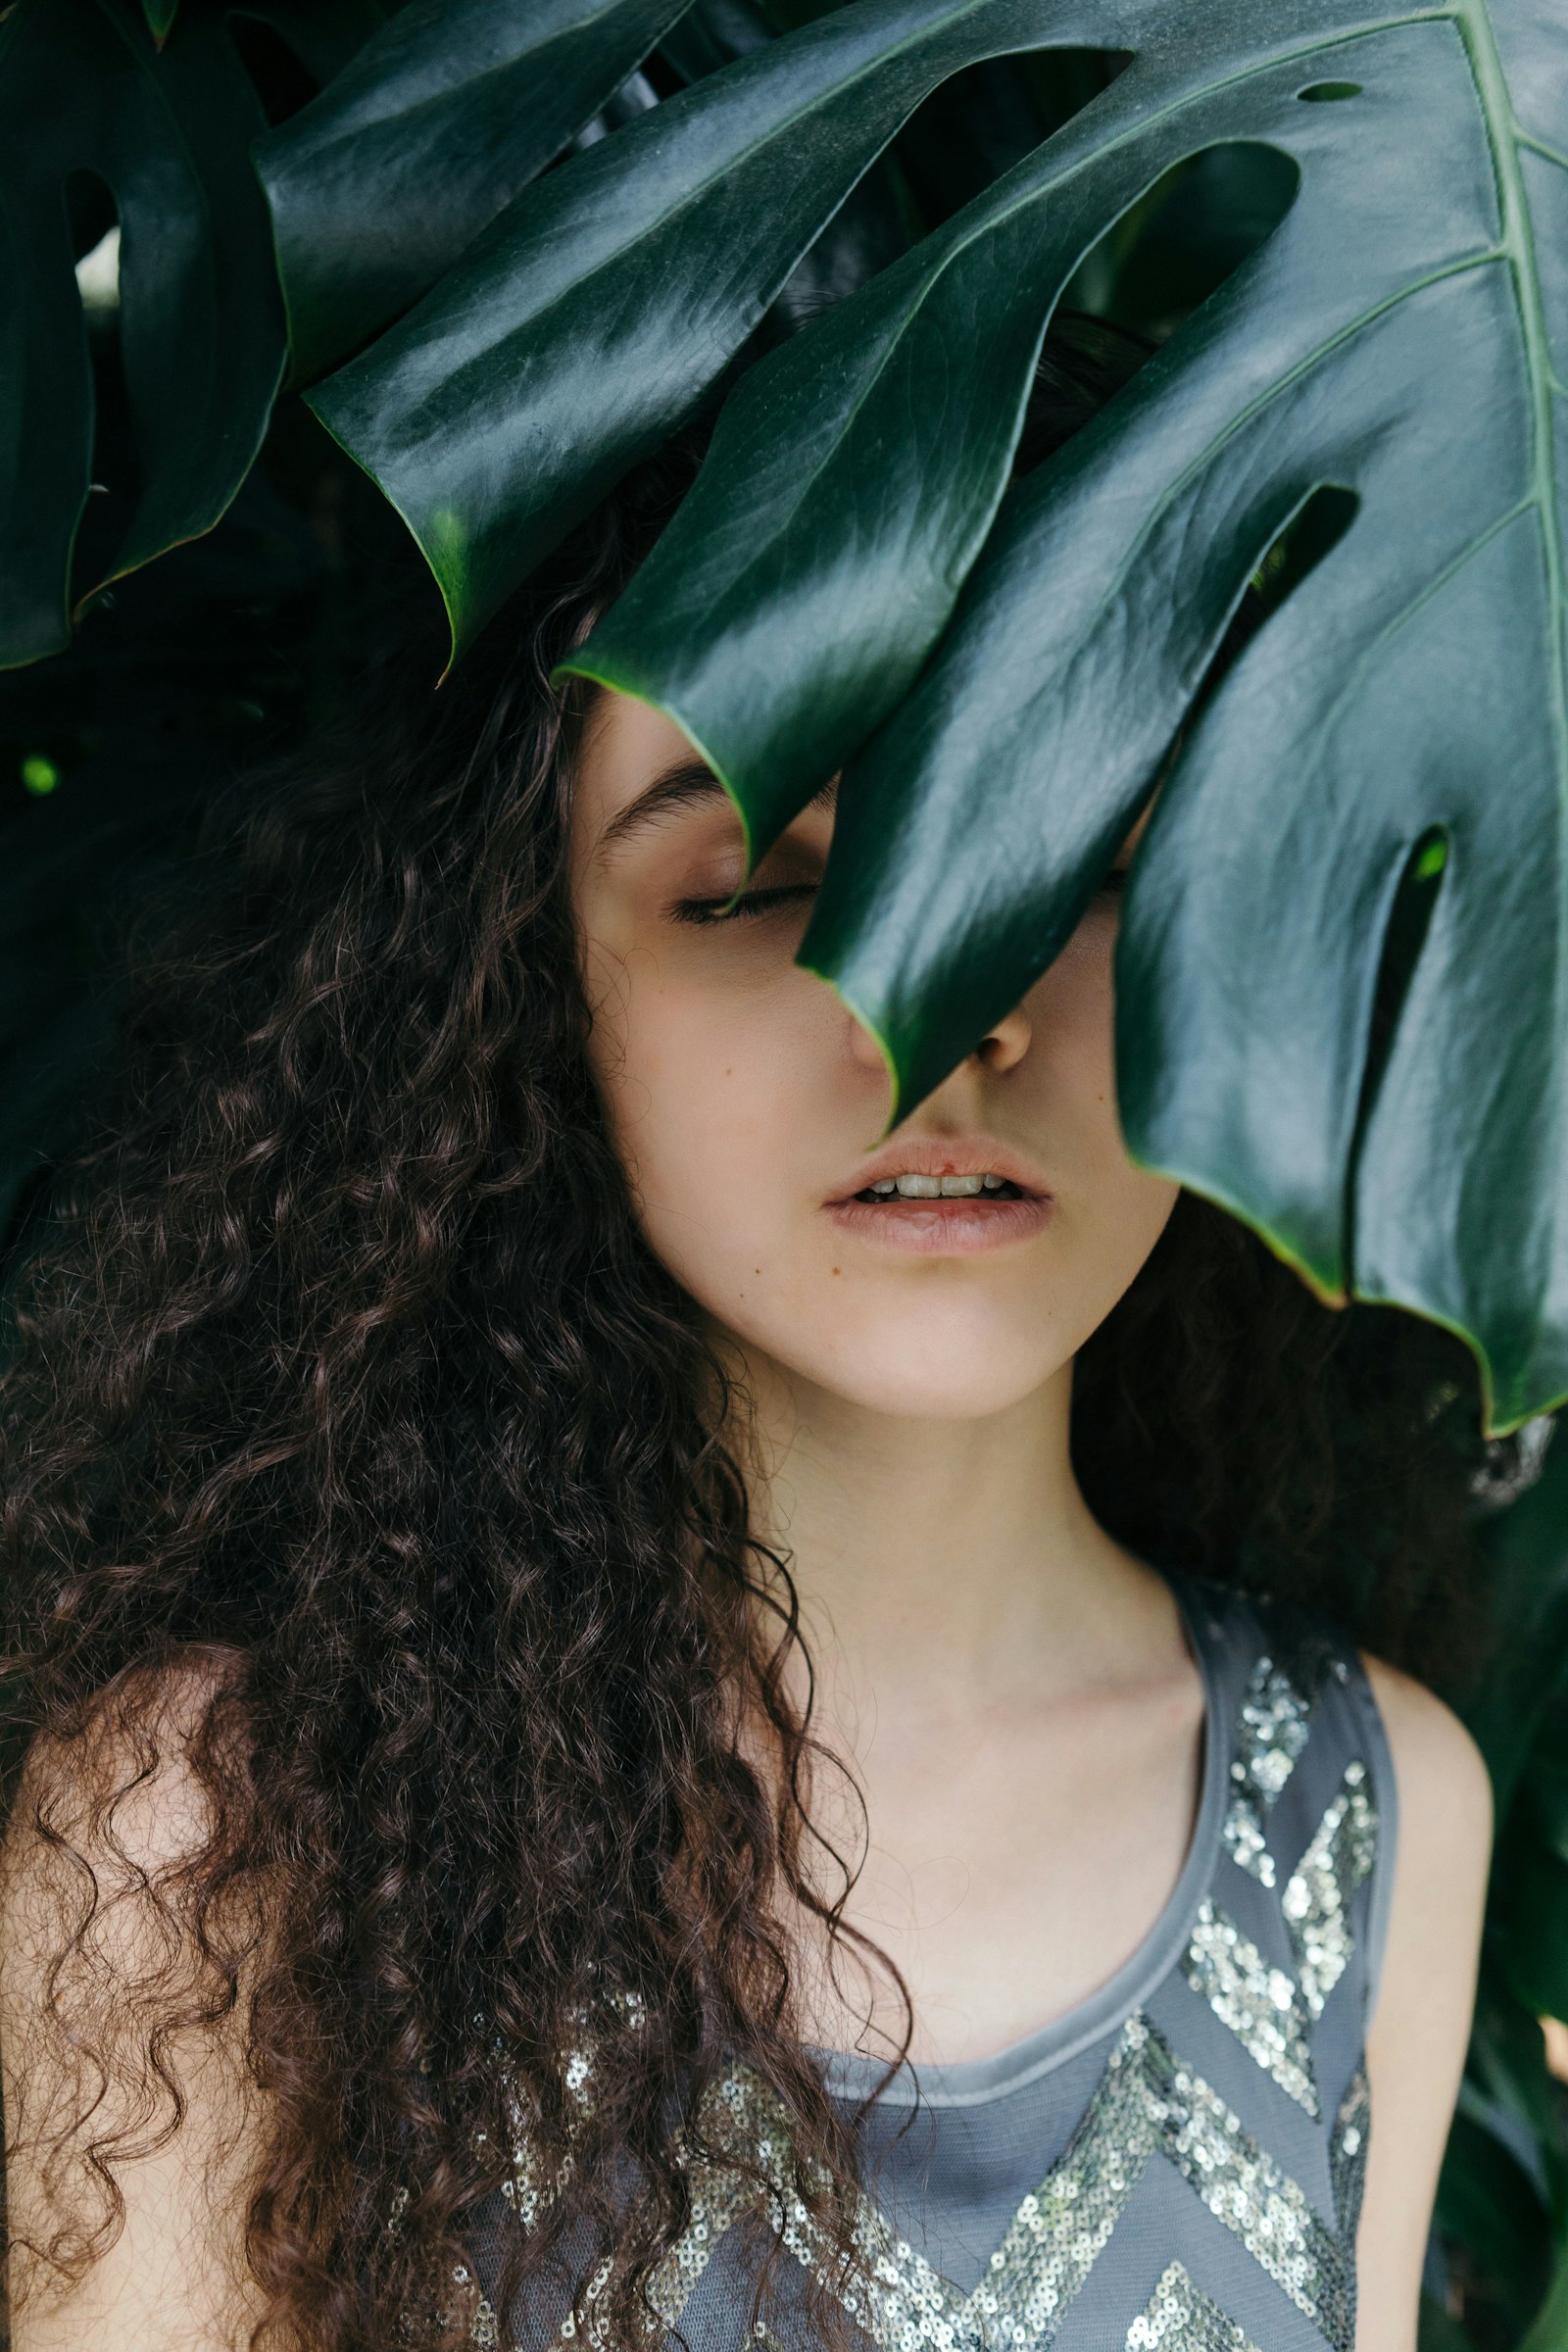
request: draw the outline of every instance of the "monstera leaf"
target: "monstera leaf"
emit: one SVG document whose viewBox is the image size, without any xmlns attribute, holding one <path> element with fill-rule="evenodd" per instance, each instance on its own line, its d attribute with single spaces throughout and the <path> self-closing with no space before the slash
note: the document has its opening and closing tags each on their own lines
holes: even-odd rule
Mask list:
<svg viewBox="0 0 1568 2352">
<path fill-rule="evenodd" d="M 143 491 L 111 577 L 212 526 L 252 464 L 285 356 L 264 206 L 245 149 L 264 123 L 260 106 L 215 10 L 189 8 L 161 51 L 130 0 L 22 0 L 0 20 L 0 340 L 9 358 L 0 381 L 0 665 L 29 661 L 70 641 L 70 560 L 90 481 L 94 399 L 65 200 L 68 178 L 86 172 L 109 185 L 121 221 L 122 354 L 142 462 Z"/>
<path fill-rule="evenodd" d="M 455 651 L 465 646 L 532 565 L 622 472 L 657 446 L 729 363 L 822 227 L 921 98 L 962 66 L 1038 38 L 1039 0 L 861 0 L 706 77 L 523 190 L 401 323 L 307 396 L 318 415 L 394 502 L 431 564 L 451 613 Z"/>
<path fill-rule="evenodd" d="M 1568 361 L 1568 37 L 1538 0 L 1474 0 L 1446 13 L 1311 0 L 1263 11 L 1160 0 L 1053 8 L 1051 36 L 1125 45 L 1135 61 L 1100 100 L 932 238 L 749 375 L 723 414 L 705 474 L 650 565 L 572 666 L 667 709 L 731 787 L 758 856 L 828 773 L 845 769 L 832 859 L 800 958 L 831 981 L 883 1043 L 905 1116 L 1053 959 L 1186 728 L 1133 871 L 1117 959 L 1119 1104 L 1131 1151 L 1256 1224 L 1324 1296 L 1392 1298 L 1464 1332 L 1477 1347 L 1488 1428 L 1503 1431 L 1568 1393 L 1568 966 L 1565 962 L 1564 382 Z M 1262 139 L 1300 174 L 1283 224 L 1085 434 L 1003 500 L 1044 316 L 1090 240 L 1182 156 Z M 1322 492 L 1348 526 L 1206 704 L 1204 675 L 1250 573 Z M 1412 861 L 1443 874 L 1376 1088 L 1364 1084 L 1385 937 Z"/>
<path fill-rule="evenodd" d="M 267 427 L 285 351 L 268 211 L 247 151 L 266 120 L 215 0 L 148 0 L 145 18 L 134 0 L 20 0 L 0 18 L 0 668 L 31 662 L 70 643 L 72 611 L 107 580 L 71 581 L 72 557 L 91 482 L 95 397 L 66 202 L 70 185 L 83 175 L 108 187 L 120 226 L 119 341 L 142 481 L 134 512 L 106 578 L 118 578 L 216 523 L 248 472 Z M 250 0 L 232 13 L 264 19 L 321 73 L 334 71 L 380 19 L 372 0 Z"/>
<path fill-rule="evenodd" d="M 1480 1358 L 1486 1427 L 1500 1432 L 1568 1394 L 1564 793 L 1568 770 L 1560 474 L 1568 323 L 1568 40 L 1544 0 L 1465 0 L 1446 11 L 1366 0 L 1289 0 L 1266 11 L 1211 0 L 858 0 L 723 68 L 524 189 L 400 323 L 310 398 L 409 520 L 445 592 L 459 649 L 599 493 L 694 408 L 853 186 L 928 91 L 960 68 L 1027 48 L 1102 46 L 1131 60 L 1107 91 L 932 234 L 739 380 L 697 488 L 640 579 L 570 666 L 666 709 L 734 793 L 756 858 L 829 773 L 844 771 L 834 854 L 801 959 L 832 982 L 884 1045 L 894 1082 L 889 1122 L 907 1114 L 1060 951 L 1117 843 L 1164 778 L 1125 904 L 1117 971 L 1119 1102 L 1130 1150 L 1251 1221 L 1323 1296 L 1392 1298 L 1465 1333 Z M 1050 310 L 1095 242 L 1179 165 L 1263 145 L 1297 185 L 1282 223 L 1058 460 L 1007 490 L 1026 392 Z M 1214 693 L 1203 687 L 1246 582 L 1285 532 L 1311 524 L 1321 559 Z M 1397 1020 L 1374 1063 L 1370 1041 L 1390 930 L 1414 871 L 1438 880 Z"/>
<path fill-rule="evenodd" d="M 500 209 L 555 156 L 631 71 L 689 0 L 412 0 L 308 108 L 258 145 L 257 162 L 271 205 L 295 368 L 309 377 L 354 349 L 426 290 Z"/>
</svg>

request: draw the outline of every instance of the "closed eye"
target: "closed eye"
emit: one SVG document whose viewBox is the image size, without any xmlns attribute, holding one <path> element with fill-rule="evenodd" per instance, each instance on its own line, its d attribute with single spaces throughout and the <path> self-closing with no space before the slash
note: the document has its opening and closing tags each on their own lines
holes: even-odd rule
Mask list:
<svg viewBox="0 0 1568 2352">
<path fill-rule="evenodd" d="M 727 902 L 724 898 L 689 899 L 676 902 L 671 911 L 675 920 L 693 924 L 706 924 L 766 914 L 786 903 L 814 893 L 818 886 L 815 882 L 756 890 L 745 895 L 725 913 Z"/>
<path fill-rule="evenodd" d="M 812 895 L 818 886 L 815 882 L 760 889 L 744 895 L 726 913 L 724 898 L 678 900 L 671 910 L 674 919 L 689 924 L 700 925 L 764 915 L 795 900 Z M 1126 888 L 1127 868 L 1114 867 L 1106 872 L 1097 889 L 1097 896 L 1118 896 Z"/>
</svg>

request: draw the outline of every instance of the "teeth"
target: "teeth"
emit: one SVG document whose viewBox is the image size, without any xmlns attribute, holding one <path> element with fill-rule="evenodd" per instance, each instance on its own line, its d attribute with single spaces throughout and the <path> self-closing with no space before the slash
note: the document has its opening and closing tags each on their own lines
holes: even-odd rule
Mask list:
<svg viewBox="0 0 1568 2352">
<path fill-rule="evenodd" d="M 865 1190 L 869 1193 L 879 1193 L 885 1200 L 897 1192 L 900 1200 L 973 1200 L 977 1193 L 999 1193 L 1007 1176 L 881 1176 Z"/>
<path fill-rule="evenodd" d="M 999 1190 L 1004 1179 L 992 1175 L 950 1175 L 939 1177 L 909 1173 L 876 1181 L 869 1189 L 879 1195 L 922 1199 L 974 1197 L 984 1190 Z"/>
</svg>

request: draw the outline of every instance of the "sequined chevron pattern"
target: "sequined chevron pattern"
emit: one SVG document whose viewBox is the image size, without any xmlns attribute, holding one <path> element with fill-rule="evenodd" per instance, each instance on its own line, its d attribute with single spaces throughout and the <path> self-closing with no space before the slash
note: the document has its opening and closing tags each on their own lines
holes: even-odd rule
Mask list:
<svg viewBox="0 0 1568 2352">
<path fill-rule="evenodd" d="M 1125 2352 L 1257 2352 L 1246 2332 L 1194 2284 L 1180 2261 L 1173 2261 L 1162 2275 L 1151 2302 L 1129 2329 Z"/>
<path fill-rule="evenodd" d="M 1353 2077 L 1338 2111 L 1330 2148 L 1331 2180 L 1341 2234 L 1347 2244 L 1353 2244 L 1360 2214 L 1370 2125 L 1370 2103 L 1368 2082 L 1364 2071 L 1359 2068 Z"/>
<path fill-rule="evenodd" d="M 1348 1921 L 1351 1896 L 1371 1870 L 1375 1856 L 1377 1821 L 1366 1791 L 1366 1767 L 1354 1759 L 1346 1768 L 1342 1786 L 1285 1889 L 1281 1905 L 1295 1949 L 1302 1995 L 1312 2020 L 1320 2018 L 1328 1997 L 1343 1975 L 1354 1945 Z"/>
<path fill-rule="evenodd" d="M 1182 1969 L 1189 1983 L 1239 2039 L 1251 2057 L 1314 2119 L 1321 2114 L 1312 2069 L 1307 2013 L 1298 1985 L 1289 1973 L 1269 1963 L 1260 1949 L 1206 1896 L 1199 1912 Z"/>
<path fill-rule="evenodd" d="M 1136 2014 L 1123 2027 L 1101 2082 L 1067 2151 L 1019 2208 L 979 2285 L 966 2297 L 945 2280 L 864 2197 L 856 2224 L 869 2285 L 844 2294 L 845 2307 L 883 2352 L 1047 2352 L 1152 2161 L 1168 2160 L 1335 2351 L 1351 2352 L 1354 2285 L 1346 2250 L 1306 2198 L 1205 2082 L 1178 2058 L 1148 2019 Z M 771 2218 L 797 2260 L 825 2278 L 826 2242 L 787 2181 L 787 2119 L 773 2098 L 746 2069 L 735 2069 L 717 2086 L 704 2119 L 706 2136 L 756 2161 L 771 2183 Z M 695 2185 L 693 2219 L 653 2281 L 657 2308 L 673 2325 L 726 2228 L 761 2199 L 730 2167 L 710 2166 Z"/>
<path fill-rule="evenodd" d="M 1223 1830 L 1224 1841 L 1234 1860 L 1267 1888 L 1275 1886 L 1275 1866 L 1266 1846 L 1266 1818 L 1284 1788 L 1308 1739 L 1311 1700 L 1285 1669 L 1266 1653 L 1256 1660 L 1242 1702 L 1231 1768 L 1232 1793 Z"/>
<path fill-rule="evenodd" d="M 1368 1796 L 1365 1763 L 1355 1758 L 1347 1765 L 1342 1785 L 1282 1894 L 1281 1907 L 1296 1963 L 1296 1977 L 1272 1964 L 1208 1896 L 1200 1906 L 1182 1965 L 1183 1975 L 1258 2064 L 1314 2119 L 1321 2113 L 1311 2061 L 1310 2033 L 1354 1950 L 1349 1916 L 1353 1894 L 1372 1869 L 1376 1856 L 1377 1817 Z"/>
</svg>

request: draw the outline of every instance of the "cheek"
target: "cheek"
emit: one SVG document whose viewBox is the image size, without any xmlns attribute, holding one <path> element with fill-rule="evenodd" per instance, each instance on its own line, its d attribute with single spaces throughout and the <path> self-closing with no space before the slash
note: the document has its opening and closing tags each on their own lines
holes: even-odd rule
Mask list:
<svg viewBox="0 0 1568 2352">
<path fill-rule="evenodd" d="M 682 1280 L 701 1293 L 724 1276 L 728 1258 L 746 1258 L 751 1279 L 771 1235 L 776 1246 L 784 1218 L 824 1162 L 823 1138 L 841 1110 L 847 1076 L 834 1043 L 844 1018 L 835 999 L 810 975 L 797 969 L 721 989 L 680 976 L 678 957 L 663 968 L 645 953 L 622 958 L 608 990 L 600 982 L 591 1051 L 603 1100 L 621 1158 L 637 1193 L 649 1241 Z"/>
</svg>

